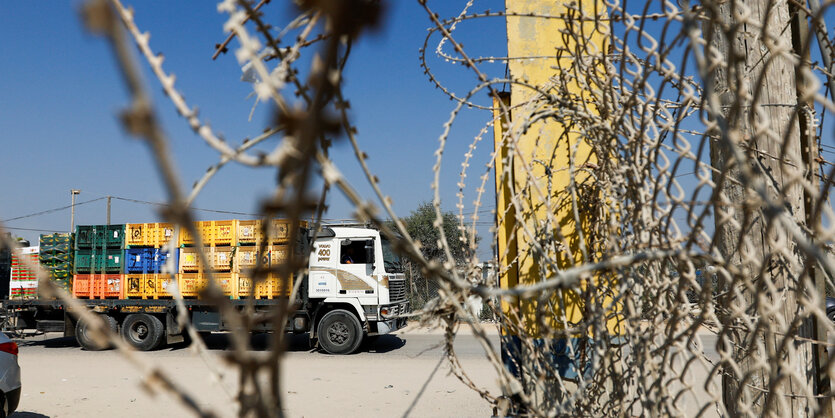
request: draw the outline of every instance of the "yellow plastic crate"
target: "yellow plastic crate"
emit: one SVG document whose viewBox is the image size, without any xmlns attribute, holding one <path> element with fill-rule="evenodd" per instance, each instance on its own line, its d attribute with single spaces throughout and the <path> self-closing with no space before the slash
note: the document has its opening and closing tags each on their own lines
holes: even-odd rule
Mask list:
<svg viewBox="0 0 835 418">
<path fill-rule="evenodd" d="M 233 277 L 234 273 L 224 272 L 213 273 L 215 281 L 219 286 L 225 295 L 231 298 L 237 298 L 237 278 Z M 208 285 L 208 280 L 204 282 Z M 204 277 L 208 277 L 206 274 Z"/>
<path fill-rule="evenodd" d="M 261 220 L 237 220 L 236 239 L 236 245 L 249 245 L 254 244 L 256 245 L 262 242 L 263 236 L 261 224 Z"/>
<path fill-rule="evenodd" d="M 270 267 L 275 267 L 282 264 L 286 263 L 288 259 L 291 248 L 289 245 L 273 245 L 269 247 L 269 257 Z"/>
<path fill-rule="evenodd" d="M 236 228 L 238 220 L 225 220 L 223 221 L 204 221 L 198 222 L 199 229 L 201 232 L 204 246 L 227 246 L 236 245 Z"/>
<path fill-rule="evenodd" d="M 171 283 L 170 275 L 158 274 L 130 274 L 126 276 L 125 293 L 125 297 L 129 299 L 150 299 L 171 298 L 173 295 L 167 290 Z"/>
<path fill-rule="evenodd" d="M 196 245 L 196 241 L 194 236 L 189 232 L 187 228 L 180 228 L 179 239 L 179 246 L 187 246 Z M 194 226 L 198 233 L 201 233 L 201 227 L 199 222 L 195 222 Z"/>
<path fill-rule="evenodd" d="M 201 273 L 182 273 L 177 275 L 179 288 L 181 293 L 184 298 L 194 298 L 199 297 L 199 293 L 205 289 L 208 285 L 209 275 Z M 232 273 L 214 273 L 214 277 L 216 282 L 226 296 L 234 299 L 237 295 L 236 281 Z"/>
<path fill-rule="evenodd" d="M 142 224 L 127 224 L 125 233 L 126 245 L 130 247 L 152 247 L 159 248 L 165 245 L 173 236 L 174 228 L 172 224 L 166 223 L 146 223 Z"/>
<path fill-rule="evenodd" d="M 210 260 L 212 269 L 216 271 L 232 271 L 235 257 L 235 247 L 212 247 L 207 254 Z"/>
<path fill-rule="evenodd" d="M 268 232 L 270 243 L 285 243 L 289 240 L 290 236 L 290 227 L 291 221 L 284 219 L 274 219 L 269 222 Z"/>
<path fill-rule="evenodd" d="M 254 289 L 254 293 L 250 294 L 253 284 L 253 280 L 248 276 L 244 274 L 236 274 L 237 278 L 236 282 L 238 286 L 237 292 L 238 298 L 271 299 L 284 296 L 289 296 L 292 286 L 292 278 L 283 282 L 275 274 L 271 274 L 265 279 L 258 282 Z"/>
<path fill-rule="evenodd" d="M 198 273 L 182 273 L 177 275 L 178 288 L 183 298 L 196 298 L 205 285 L 203 281 L 202 274 Z"/>
<path fill-rule="evenodd" d="M 197 272 L 202 271 L 202 266 L 199 255 L 199 249 L 192 247 L 180 248 L 179 263 L 179 273 Z"/>
<path fill-rule="evenodd" d="M 245 270 L 254 268 L 259 256 L 260 246 L 238 246 L 235 251 L 234 272 L 240 272 Z"/>
</svg>

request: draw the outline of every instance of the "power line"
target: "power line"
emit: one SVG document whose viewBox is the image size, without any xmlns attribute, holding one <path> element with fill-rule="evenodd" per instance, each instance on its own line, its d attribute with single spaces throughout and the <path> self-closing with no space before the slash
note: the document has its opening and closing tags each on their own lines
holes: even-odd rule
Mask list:
<svg viewBox="0 0 835 418">
<path fill-rule="evenodd" d="M 34 213 L 17 217 L 2 220 L 2 222 L 7 222 L 27 218 L 51 213 L 72 208 L 73 205 L 70 205 L 61 207 Z M 75 206 L 79 206 L 85 204 L 94 202 L 105 199 L 103 198 L 98 198 L 79 203 L 76 203 Z"/>
<path fill-rule="evenodd" d="M 113 199 L 134 203 L 159 206 L 170 207 L 171 204 L 159 202 L 143 201 L 143 200 L 114 196 L 109 196 Z M 229 211 L 220 210 L 204 209 L 191 207 L 190 209 L 195 211 L 199 211 L 215 213 L 226 214 L 238 215 L 251 216 L 260 216 L 260 214 L 247 213 L 243 212 Z"/>
<path fill-rule="evenodd" d="M 68 231 L 63 231 L 44 229 L 23 228 L 17 227 L 11 227 L 5 226 L 1 229 L 8 230 L 18 230 L 27 231 L 44 232 L 61 233 L 65 233 Z"/>
</svg>

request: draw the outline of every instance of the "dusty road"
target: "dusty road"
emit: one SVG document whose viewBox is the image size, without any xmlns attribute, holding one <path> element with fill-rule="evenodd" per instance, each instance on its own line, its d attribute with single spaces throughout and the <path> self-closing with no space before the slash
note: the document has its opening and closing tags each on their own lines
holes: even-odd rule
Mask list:
<svg viewBox="0 0 835 418">
<path fill-rule="evenodd" d="M 487 403 L 448 372 L 447 362 L 441 363 L 440 334 L 416 330 L 382 337 L 352 356 L 331 356 L 309 350 L 303 338 L 293 338 L 284 365 L 282 377 L 286 414 L 291 417 L 402 416 L 407 413 L 413 417 L 489 416 L 492 411 Z M 19 340 L 23 387 L 18 417 L 167 416 L 189 416 L 186 409 L 166 394 L 152 394 L 141 388 L 137 371 L 116 352 L 87 352 L 76 347 L 71 339 L 61 338 L 59 333 Z M 222 385 L 213 379 L 204 362 L 183 345 L 179 345 L 140 355 L 163 367 L 203 405 L 211 407 L 222 416 L 236 416 L 232 400 L 238 376 L 231 368 L 224 367 Z M 498 389 L 491 367 L 485 358 L 481 347 L 468 331 L 459 333 L 456 349 L 469 375 L 495 393 Z M 225 351 L 226 337 L 215 333 L 207 341 L 213 355 L 220 357 Z M 264 336 L 257 336 L 252 340 L 256 350 L 266 345 Z M 493 335 L 494 346 L 498 348 L 498 337 Z"/>
</svg>

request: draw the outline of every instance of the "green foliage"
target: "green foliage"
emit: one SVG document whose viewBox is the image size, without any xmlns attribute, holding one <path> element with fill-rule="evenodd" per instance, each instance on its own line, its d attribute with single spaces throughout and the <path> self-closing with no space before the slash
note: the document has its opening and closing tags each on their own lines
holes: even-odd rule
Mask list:
<svg viewBox="0 0 835 418">
<path fill-rule="evenodd" d="M 421 243 L 421 254 L 428 260 L 443 263 L 447 260 L 446 254 L 438 243 L 440 235 L 438 230 L 435 226 L 436 214 L 432 202 L 424 202 L 402 220 L 410 236 Z M 442 212 L 442 226 L 452 254 L 454 265 L 461 266 L 466 264 L 473 251 L 469 247 L 469 240 L 467 234 L 459 229 L 458 218 L 451 212 Z M 411 290 L 410 294 L 411 310 L 417 310 L 422 309 L 425 303 L 438 295 L 438 283 L 433 279 L 425 279 L 419 268 L 411 260 L 405 259 L 405 267 Z M 392 222 L 389 227 L 395 228 Z"/>
<path fill-rule="evenodd" d="M 446 261 L 446 254 L 438 243 L 440 236 L 438 229 L 434 226 L 436 219 L 435 209 L 431 202 L 423 202 L 408 216 L 401 219 L 411 237 L 421 243 L 421 253 L 428 260 L 434 260 L 442 263 Z M 442 212 L 442 225 L 455 265 L 465 264 L 472 253 L 469 247 L 469 239 L 464 231 L 460 231 L 457 217 L 450 211 Z"/>
</svg>

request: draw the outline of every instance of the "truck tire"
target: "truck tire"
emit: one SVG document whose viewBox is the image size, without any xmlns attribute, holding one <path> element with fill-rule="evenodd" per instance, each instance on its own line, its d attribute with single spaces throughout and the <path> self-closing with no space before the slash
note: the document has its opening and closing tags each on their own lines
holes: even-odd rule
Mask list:
<svg viewBox="0 0 835 418">
<path fill-rule="evenodd" d="M 112 348 L 109 344 L 103 346 L 95 342 L 89 334 L 89 332 L 86 321 L 80 319 L 76 322 L 75 333 L 76 340 L 81 348 L 90 351 L 99 351 Z M 101 314 L 100 317 L 110 329 L 114 333 L 118 333 L 118 325 L 116 319 L 110 316 Z"/>
<path fill-rule="evenodd" d="M 317 334 L 319 343 L 323 350 L 330 354 L 351 354 L 358 348 L 362 341 L 363 337 L 363 330 L 359 321 L 353 314 L 345 310 L 337 309 L 327 313 L 319 323 Z"/>
<path fill-rule="evenodd" d="M 148 351 L 156 349 L 163 343 L 164 337 L 164 327 L 161 321 L 155 316 L 143 313 L 129 314 L 123 322 L 121 332 L 123 339 L 139 351 Z"/>
</svg>

